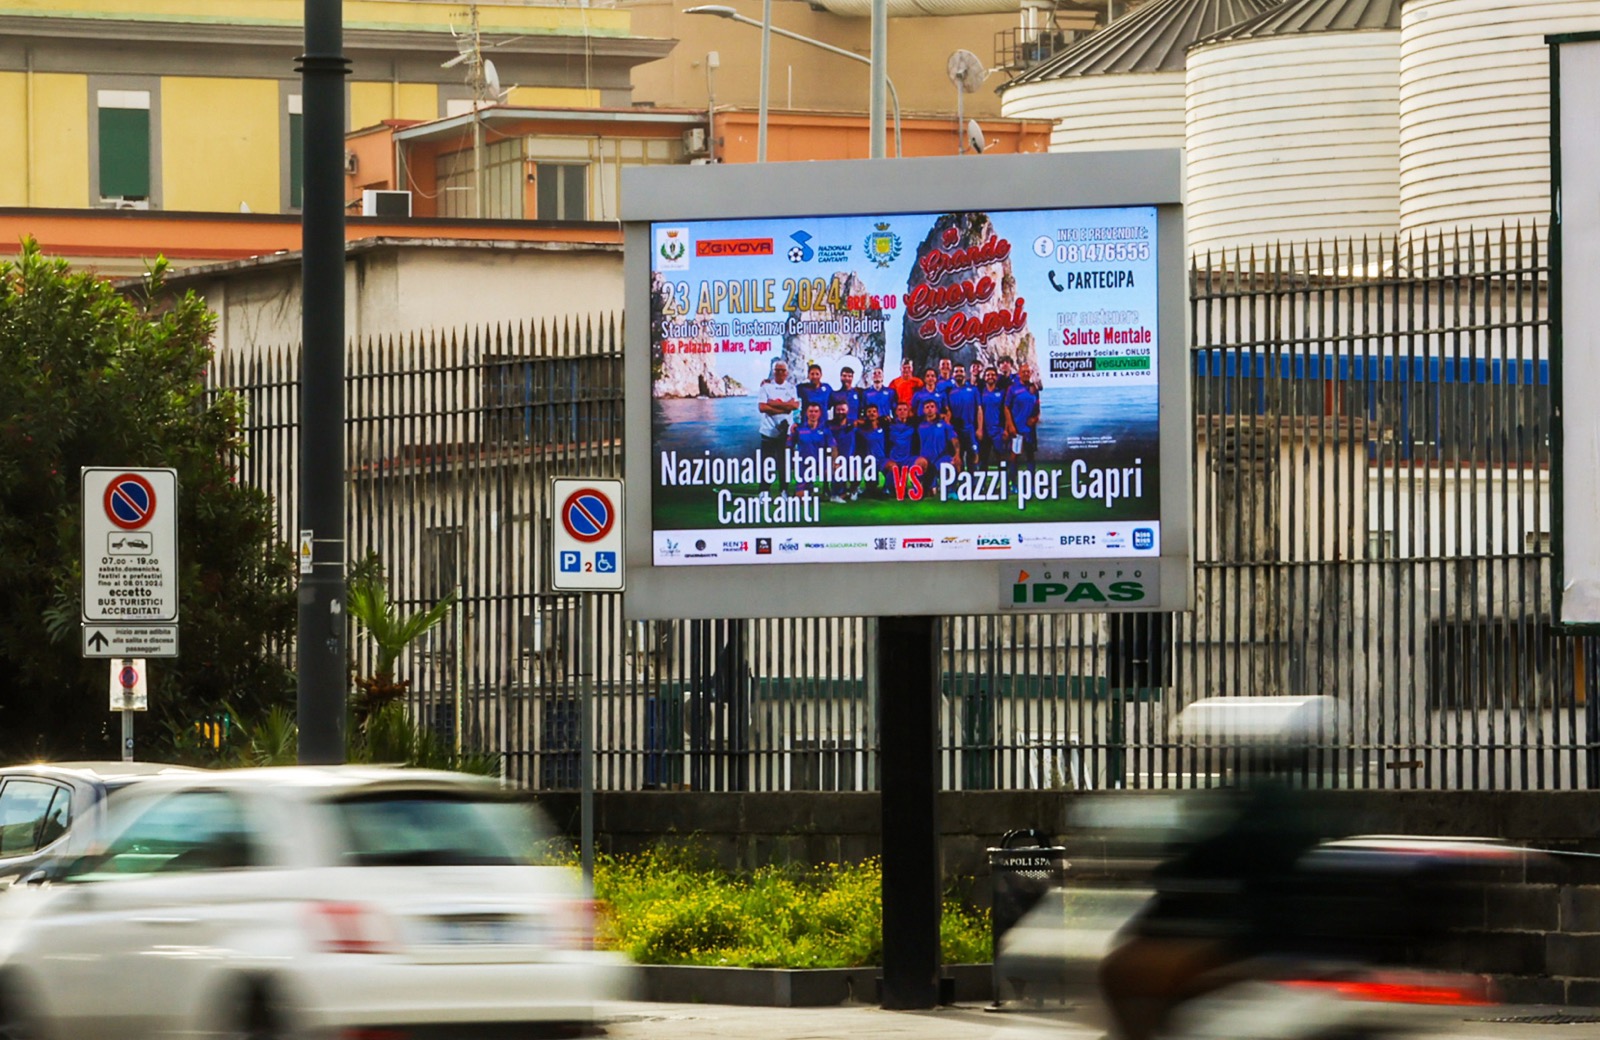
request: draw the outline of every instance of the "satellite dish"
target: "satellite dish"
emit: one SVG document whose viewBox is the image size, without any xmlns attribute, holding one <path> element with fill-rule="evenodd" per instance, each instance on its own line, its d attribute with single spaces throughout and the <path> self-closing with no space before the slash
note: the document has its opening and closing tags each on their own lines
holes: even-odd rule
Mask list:
<svg viewBox="0 0 1600 1040">
<path fill-rule="evenodd" d="M 985 150 L 986 142 L 980 124 L 974 119 L 967 122 L 966 131 L 966 137 L 969 144 L 974 151 L 980 154 Z"/>
<path fill-rule="evenodd" d="M 947 76 L 963 93 L 975 93 L 989 75 L 980 58 L 970 50 L 958 49 L 950 57 L 947 63 Z"/>
<path fill-rule="evenodd" d="M 503 93 L 496 66 L 492 60 L 485 59 L 483 63 L 484 78 L 488 93 L 498 100 Z"/>
</svg>

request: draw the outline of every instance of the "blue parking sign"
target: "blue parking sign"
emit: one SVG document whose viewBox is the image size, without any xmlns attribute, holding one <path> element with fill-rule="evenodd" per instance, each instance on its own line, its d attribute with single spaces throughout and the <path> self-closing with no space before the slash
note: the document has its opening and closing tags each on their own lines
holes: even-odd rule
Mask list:
<svg viewBox="0 0 1600 1040">
<path fill-rule="evenodd" d="M 581 571 L 581 553 L 577 551 L 564 551 L 560 552 L 559 568 L 562 573 L 576 573 Z"/>
<path fill-rule="evenodd" d="M 617 554 L 612 551 L 596 551 L 595 569 L 597 573 L 615 573 L 617 568 Z"/>
</svg>

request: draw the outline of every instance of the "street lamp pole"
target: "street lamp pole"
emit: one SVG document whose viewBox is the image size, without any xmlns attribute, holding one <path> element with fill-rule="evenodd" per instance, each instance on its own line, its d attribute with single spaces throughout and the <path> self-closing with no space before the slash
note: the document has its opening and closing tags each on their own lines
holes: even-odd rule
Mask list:
<svg viewBox="0 0 1600 1040">
<path fill-rule="evenodd" d="M 869 112 L 870 158 L 884 158 L 885 152 L 885 107 L 884 94 L 887 81 L 887 0 L 872 0 L 871 15 L 870 81 Z M 899 136 L 897 127 L 896 154 L 899 158 Z"/>
<path fill-rule="evenodd" d="M 873 60 L 856 53 L 798 33 L 768 24 L 769 33 L 813 46 L 833 54 L 858 62 L 873 65 Z M 740 14 L 733 8 L 720 5 L 702 5 L 683 10 L 687 14 L 704 14 L 723 18 L 758 28 L 763 27 L 763 23 Z M 896 157 L 901 155 L 901 126 L 900 105 L 896 89 L 891 79 L 885 74 L 883 82 L 892 106 Z M 766 152 L 766 123 L 762 118 L 758 123 L 758 159 L 764 160 Z M 872 157 L 883 158 L 882 109 Z M 765 62 L 763 68 L 763 84 L 766 78 Z M 762 98 L 766 94 L 763 87 Z"/>
<path fill-rule="evenodd" d="M 760 25 L 761 31 L 759 102 L 758 121 L 758 152 L 757 161 L 763 163 L 767 161 L 771 47 L 772 21 L 772 0 L 763 0 L 763 13 Z"/>
</svg>

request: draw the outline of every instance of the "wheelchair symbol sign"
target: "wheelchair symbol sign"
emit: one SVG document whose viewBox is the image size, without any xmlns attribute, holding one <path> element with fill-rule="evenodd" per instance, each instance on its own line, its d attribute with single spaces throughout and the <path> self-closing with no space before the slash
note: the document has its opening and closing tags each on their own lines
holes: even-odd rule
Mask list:
<svg viewBox="0 0 1600 1040">
<path fill-rule="evenodd" d="M 623 591 L 626 565 L 623 514 L 623 482 L 615 479 L 563 477 L 551 480 L 550 500 L 557 508 L 548 528 L 549 542 L 546 572 L 551 592 L 596 592 Z"/>
</svg>

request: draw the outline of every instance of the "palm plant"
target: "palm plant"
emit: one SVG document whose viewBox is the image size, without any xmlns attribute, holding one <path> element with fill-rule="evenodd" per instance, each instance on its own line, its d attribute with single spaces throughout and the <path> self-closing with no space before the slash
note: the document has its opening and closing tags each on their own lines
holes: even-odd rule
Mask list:
<svg viewBox="0 0 1600 1040">
<path fill-rule="evenodd" d="M 397 680 L 393 672 L 400 656 L 412 642 L 441 622 L 456 602 L 453 592 L 428 609 L 402 616 L 388 597 L 387 584 L 380 566 L 370 565 L 359 568 L 347 584 L 347 611 L 372 640 L 376 649 L 376 657 L 371 675 L 355 677 L 357 715 L 363 724 L 384 706 L 401 698 L 409 687 L 409 680 Z"/>
</svg>

